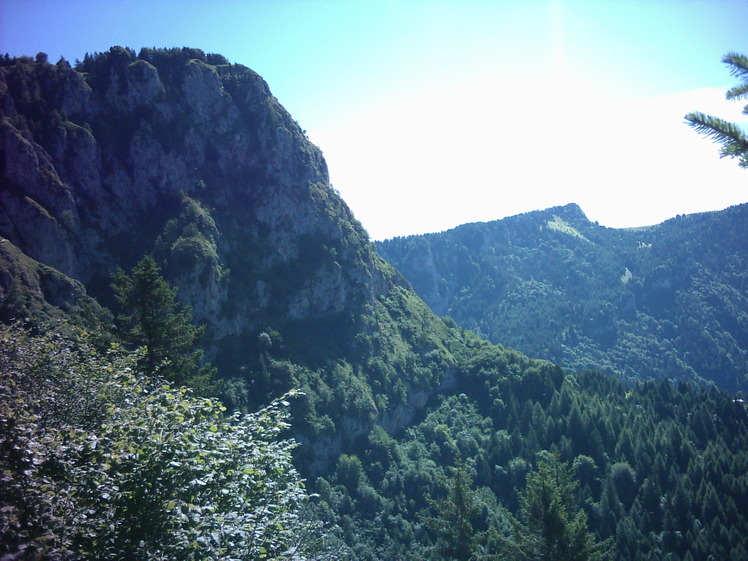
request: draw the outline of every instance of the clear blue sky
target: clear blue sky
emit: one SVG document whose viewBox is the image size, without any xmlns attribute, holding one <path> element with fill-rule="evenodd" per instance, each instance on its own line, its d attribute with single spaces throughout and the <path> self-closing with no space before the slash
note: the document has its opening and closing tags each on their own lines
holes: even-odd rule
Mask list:
<svg viewBox="0 0 748 561">
<path fill-rule="evenodd" d="M 679 214 L 719 209 L 748 200 L 748 170 L 740 170 L 734 161 L 720 160 L 716 146 L 692 132 L 682 121 L 686 111 L 701 110 L 739 121 L 742 104 L 724 103 L 724 90 L 735 83 L 719 59 L 730 50 L 748 54 L 748 3 L 744 0 L 493 0 L 430 1 L 408 0 L 237 0 L 187 1 L 1 0 L 0 5 L 0 52 L 13 55 L 47 53 L 54 62 L 61 55 L 71 61 L 118 44 L 134 48 L 188 46 L 222 54 L 261 73 L 281 102 L 325 153 L 333 184 L 375 239 L 445 229 L 467 222 L 491 219 L 576 201 L 592 220 L 614 227 L 648 225 Z"/>
</svg>

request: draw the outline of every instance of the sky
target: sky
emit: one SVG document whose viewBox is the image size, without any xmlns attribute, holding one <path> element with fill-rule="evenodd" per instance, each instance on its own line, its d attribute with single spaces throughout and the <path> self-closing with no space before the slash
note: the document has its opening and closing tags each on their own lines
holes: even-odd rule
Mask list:
<svg viewBox="0 0 748 561">
<path fill-rule="evenodd" d="M 446 230 L 467 222 L 485 221 L 568 203 L 577 203 L 590 219 L 608 227 L 634 227 L 658 223 L 680 214 L 717 210 L 748 201 L 748 170 L 739 168 L 735 160 L 720 158 L 718 147 L 689 128 L 682 117 L 695 109 L 735 122 L 746 122 L 742 102 L 724 100 L 724 91 L 738 83 L 720 59 L 728 52 L 748 53 L 748 0 L 307 0 L 117 0 L 1 0 L 0 5 L 0 52 L 16 56 L 46 52 L 53 63 L 62 55 L 71 62 L 115 45 L 133 47 L 196 47 L 252 68 L 267 81 L 273 93 L 325 154 L 332 183 L 374 239 Z"/>
</svg>

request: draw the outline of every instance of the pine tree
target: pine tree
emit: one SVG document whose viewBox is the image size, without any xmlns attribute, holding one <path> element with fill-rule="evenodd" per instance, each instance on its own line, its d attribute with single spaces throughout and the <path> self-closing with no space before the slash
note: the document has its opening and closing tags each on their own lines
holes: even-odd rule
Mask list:
<svg viewBox="0 0 748 561">
<path fill-rule="evenodd" d="M 692 112 L 685 116 L 688 124 L 698 132 L 714 140 L 722 145 L 720 153 L 721 157 L 731 157 L 738 158 L 741 167 L 748 167 L 748 137 L 740 127 L 733 123 L 699 112 Z M 727 91 L 726 96 L 728 100 L 745 99 L 748 95 L 748 57 L 737 53 L 729 53 L 723 57 L 722 61 L 730 67 L 731 76 L 741 79 L 741 83 Z M 744 114 L 748 115 L 748 104 L 743 109 Z"/>
<path fill-rule="evenodd" d="M 202 364 L 203 351 L 196 347 L 204 331 L 204 326 L 198 327 L 193 324 L 190 309 L 179 305 L 175 300 L 177 289 L 170 287 L 161 274 L 160 269 L 151 255 L 146 255 L 133 269 L 129 276 L 121 268 L 114 273 L 112 286 L 118 303 L 125 312 L 118 316 L 117 326 L 120 337 L 127 343 L 145 348 L 145 355 L 140 365 L 146 371 L 156 373 L 171 383 L 190 386 L 199 394 L 207 395 L 215 391 L 213 380 L 214 367 Z"/>
<path fill-rule="evenodd" d="M 449 484 L 449 494 L 448 499 L 434 504 L 439 516 L 425 519 L 426 524 L 438 537 L 438 542 L 435 548 L 437 559 L 444 560 L 468 560 L 473 558 L 475 548 L 480 537 L 476 533 L 471 521 L 477 517 L 479 510 L 475 496 L 475 492 L 471 487 L 470 477 L 462 463 L 458 461 Z"/>
<path fill-rule="evenodd" d="M 516 550 L 509 552 L 512 559 L 540 561 L 600 561 L 611 557 L 611 545 L 608 541 L 599 543 L 595 542 L 594 537 L 587 529 L 587 517 L 583 511 L 572 512 L 572 504 L 576 483 L 571 476 L 571 471 L 567 463 L 560 462 L 557 456 L 548 454 L 539 461 L 537 470 L 528 474 L 526 487 L 521 497 L 520 521 L 515 521 L 514 528 Z"/>
</svg>

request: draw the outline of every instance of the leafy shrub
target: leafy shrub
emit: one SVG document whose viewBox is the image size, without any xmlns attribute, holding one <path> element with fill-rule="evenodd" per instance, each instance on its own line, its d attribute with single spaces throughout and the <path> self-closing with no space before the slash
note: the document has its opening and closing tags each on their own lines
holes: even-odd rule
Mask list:
<svg viewBox="0 0 748 561">
<path fill-rule="evenodd" d="M 113 559 L 237 559 L 279 558 L 298 554 L 306 527 L 297 514 L 309 497 L 290 459 L 295 443 L 280 436 L 288 426 L 287 402 L 283 398 L 254 414 L 227 416 L 218 401 L 193 397 L 187 388 L 175 389 L 159 381 L 136 374 L 137 357 L 114 347 L 106 354 L 97 353 L 81 333 L 72 338 L 53 332 L 35 336 L 17 327 L 0 327 L 0 553 L 0 557 L 72 559 L 80 558 Z"/>
</svg>

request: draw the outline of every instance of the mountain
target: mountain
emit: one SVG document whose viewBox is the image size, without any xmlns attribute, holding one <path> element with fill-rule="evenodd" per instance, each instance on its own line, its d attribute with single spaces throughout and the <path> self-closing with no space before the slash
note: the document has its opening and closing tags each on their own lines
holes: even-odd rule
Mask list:
<svg viewBox="0 0 748 561">
<path fill-rule="evenodd" d="M 32 555 L 28 540 L 49 544 L 48 520 L 64 527 L 67 511 L 53 512 L 43 499 L 54 495 L 62 506 L 93 496 L 91 516 L 110 503 L 124 517 L 96 521 L 114 544 L 135 543 L 143 552 L 218 547 L 223 522 L 233 521 L 240 539 L 255 511 L 225 514 L 219 509 L 228 500 L 242 502 L 241 492 L 224 498 L 223 477 L 234 477 L 274 496 L 289 497 L 268 483 L 293 479 L 289 442 L 267 443 L 289 434 L 300 442 L 292 460 L 318 498 L 301 520 L 288 504 L 255 504 L 259 510 L 284 510 L 283 531 L 305 526 L 304 539 L 330 539 L 337 547 L 325 557 L 372 561 L 380 559 L 534 558 L 540 542 L 526 505 L 552 491 L 556 538 L 582 547 L 601 542 L 615 548 L 614 559 L 742 559 L 748 549 L 748 413 L 744 403 L 717 389 L 670 381 L 631 384 L 596 370 L 571 374 L 554 364 L 488 341 L 431 311 L 400 273 L 385 261 L 329 182 L 323 157 L 254 71 L 198 49 L 130 49 L 115 47 L 71 66 L 63 59 L 52 65 L 44 54 L 0 60 L 0 321 L 27 324 L 32 329 L 17 340 L 1 327 L 0 358 L 0 398 L 0 518 L 0 555 Z M 591 308 L 573 336 L 614 344 L 619 318 L 673 313 L 681 302 L 702 302 L 718 284 L 727 300 L 743 272 L 740 240 L 727 236 L 706 216 L 675 220 L 681 245 L 659 244 L 665 224 L 650 231 L 613 233 L 634 244 L 630 255 L 584 254 L 587 245 L 613 244 L 573 206 L 527 220 L 523 228 L 501 234 L 538 263 L 563 247 L 567 261 L 547 263 L 570 274 L 564 287 L 596 288 L 591 271 L 605 268 L 626 290 L 614 310 Z M 110 286 L 117 268 L 129 271 L 149 253 L 196 322 L 207 325 L 203 345 L 222 382 L 219 397 L 229 409 L 260 410 L 244 433 L 223 418 L 215 401 L 189 401 L 190 388 L 137 386 L 133 349 L 107 354 L 97 337 L 115 339 L 114 317 L 124 314 Z M 551 271 L 512 286 L 515 317 L 533 309 L 553 286 Z M 211 469 L 211 460 L 236 454 L 220 435 L 246 435 L 251 464 L 228 470 Z M 304 392 L 291 400 L 292 425 L 286 434 L 265 406 L 291 388 Z M 465 237 L 456 275 L 477 276 L 471 250 L 485 245 L 478 234 Z M 82 521 L 83 551 L 95 546 L 115 560 L 131 553 L 93 535 Z M 682 268 L 680 254 L 700 250 L 694 231 L 710 231 L 713 254 Z M 31 490 L 40 492 L 37 507 L 50 516 L 14 515 Z M 467 286 L 448 277 L 431 285 L 438 294 L 468 294 Z M 706 287 L 690 300 L 664 298 L 673 284 Z M 149 520 L 186 530 L 191 539 L 181 546 Z M 505 284 L 530 265 L 507 254 Z M 717 274 L 720 250 L 734 260 L 729 282 Z M 184 497 L 208 496 L 211 502 L 178 504 L 170 495 L 172 482 Z M 115 396 L 87 417 L 99 391 Z M 28 396 L 40 398 L 33 415 L 25 415 Z M 457 307 L 445 301 L 434 309 L 456 316 Z M 275 521 L 259 520 L 272 542 Z M 67 349 L 58 342 L 78 336 L 81 344 Z M 724 319 L 712 298 L 709 318 Z M 656 260 L 670 268 L 645 274 Z M 539 232 L 547 237 L 542 250 L 533 243 Z M 206 519 L 218 533 L 200 531 Z M 679 228 L 695 220 L 699 229 Z M 555 468 L 555 481 L 542 479 Z M 29 537 L 28 526 L 43 530 Z"/>
<path fill-rule="evenodd" d="M 459 325 L 475 331 L 488 339 L 558 363 L 569 369 L 602 368 L 629 379 L 664 378 L 714 382 L 728 391 L 748 391 L 748 204 L 716 212 L 681 216 L 652 227 L 614 230 L 589 221 L 578 206 L 570 205 L 524 214 L 493 222 L 468 224 L 440 233 L 397 238 L 376 244 L 382 255 L 406 277 L 418 294 L 440 315 L 452 317 Z"/>
<path fill-rule="evenodd" d="M 37 320 L 63 316 L 91 301 L 114 307 L 110 278 L 118 266 L 129 270 L 144 254 L 153 254 L 183 303 L 190 305 L 196 322 L 207 324 L 205 348 L 224 380 L 224 397 L 233 407 L 255 407 L 295 386 L 306 391 L 296 414 L 301 433 L 318 444 L 304 448 L 310 465 L 322 466 L 348 442 L 378 422 L 393 430 L 409 421 L 441 385 L 451 385 L 457 370 L 454 347 L 463 346 L 460 330 L 443 324 L 413 293 L 399 274 L 380 258 L 365 231 L 330 185 L 323 156 L 271 93 L 265 81 L 250 69 L 195 49 L 144 49 L 138 54 L 128 48 L 117 47 L 86 58 L 73 69 L 64 59 L 53 65 L 42 55 L 5 60 L 0 70 L 1 143 L 0 228 L 4 292 L 0 293 L 0 312 L 5 320 L 33 317 Z"/>
</svg>

